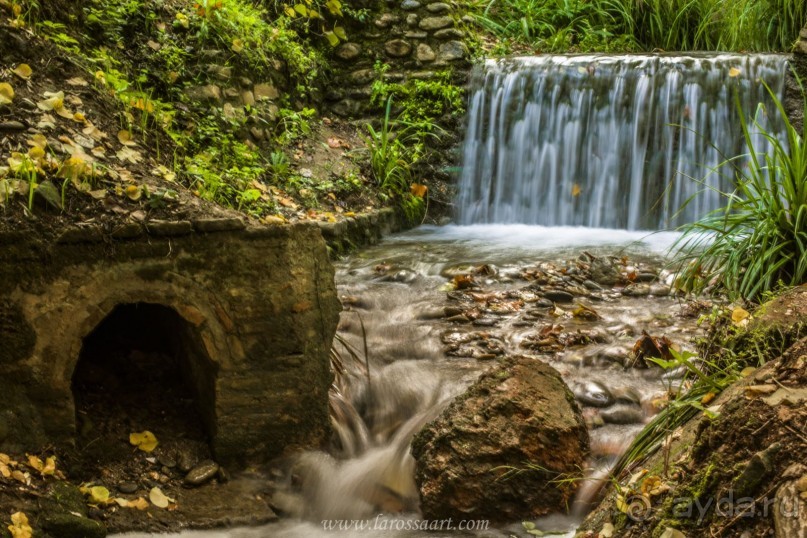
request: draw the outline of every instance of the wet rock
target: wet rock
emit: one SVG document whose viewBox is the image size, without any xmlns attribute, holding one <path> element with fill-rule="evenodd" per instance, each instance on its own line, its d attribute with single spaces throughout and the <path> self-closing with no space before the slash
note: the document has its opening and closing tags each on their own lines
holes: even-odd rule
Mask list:
<svg viewBox="0 0 807 538">
<path fill-rule="evenodd" d="M 220 468 L 218 464 L 211 460 L 205 460 L 200 463 L 190 470 L 184 479 L 184 483 L 191 486 L 200 486 L 207 482 L 216 476 Z"/>
<path fill-rule="evenodd" d="M 591 280 L 586 280 L 582 283 L 586 289 L 593 291 L 602 291 L 603 287 Z"/>
<path fill-rule="evenodd" d="M 137 484 L 133 482 L 122 482 L 117 486 L 118 492 L 125 494 L 131 494 L 136 492 L 140 488 Z"/>
<path fill-rule="evenodd" d="M 603 286 L 613 286 L 620 282 L 622 277 L 617 263 L 609 258 L 594 258 L 590 264 L 590 280 Z"/>
<path fill-rule="evenodd" d="M 671 290 L 670 286 L 663 284 L 659 283 L 655 283 L 650 285 L 649 291 L 651 295 L 658 296 L 666 296 L 670 294 Z"/>
<path fill-rule="evenodd" d="M 650 286 L 646 284 L 632 284 L 627 286 L 623 289 L 621 293 L 625 296 L 632 297 L 642 297 L 646 296 L 650 294 Z"/>
<path fill-rule="evenodd" d="M 489 317 L 483 317 L 477 319 L 473 321 L 473 324 L 477 326 L 490 327 L 497 325 L 498 321 L 497 319 Z"/>
<path fill-rule="evenodd" d="M 611 408 L 601 411 L 600 415 L 606 423 L 621 425 L 632 424 L 641 424 L 644 420 L 644 415 L 641 409 L 634 406 L 626 405 L 618 405 Z"/>
<path fill-rule="evenodd" d="M 559 484 L 552 479 L 562 474 L 575 475 L 582 467 L 588 452 L 588 435 L 583 418 L 571 392 L 554 369 L 543 362 L 525 357 L 509 357 L 482 375 L 466 392 L 454 400 L 449 407 L 414 438 L 411 450 L 416 462 L 416 478 L 421 498 L 421 510 L 425 519 L 457 518 L 466 519 L 469 514 L 496 522 L 504 522 L 533 517 L 565 509 L 575 490 L 572 482 Z M 522 473 L 501 481 L 502 466 L 521 466 L 526 460 L 547 471 Z"/>
<path fill-rule="evenodd" d="M 421 3 L 416 0 L 404 0 L 401 4 L 401 8 L 404 10 L 408 11 L 415 10 L 421 7 Z"/>
<path fill-rule="evenodd" d="M 417 27 L 419 20 L 419 16 L 414 13 L 409 13 L 406 18 L 406 22 L 409 27 Z M 407 32 L 404 37 L 412 37 L 409 35 L 413 32 Z M 424 33 L 423 39 L 428 35 Z"/>
<path fill-rule="evenodd" d="M 637 406 L 641 405 L 641 395 L 634 389 L 630 387 L 621 388 L 612 390 L 612 393 L 616 399 L 617 402 Z"/>
<path fill-rule="evenodd" d="M 555 303 L 570 303 L 574 301 L 574 295 L 568 292 L 561 290 L 547 290 L 542 293 L 546 299 Z"/>
<path fill-rule="evenodd" d="M 446 316 L 446 309 L 438 308 L 429 308 L 419 312 L 416 317 L 419 320 L 432 320 L 441 319 Z"/>
<path fill-rule="evenodd" d="M 572 389 L 576 399 L 582 404 L 594 407 L 607 407 L 614 404 L 615 400 L 609 389 L 599 382 L 587 382 L 583 383 L 575 384 Z"/>
<path fill-rule="evenodd" d="M 635 282 L 646 283 L 653 282 L 657 280 L 659 276 L 655 273 L 647 272 L 641 272 L 636 275 Z"/>
</svg>

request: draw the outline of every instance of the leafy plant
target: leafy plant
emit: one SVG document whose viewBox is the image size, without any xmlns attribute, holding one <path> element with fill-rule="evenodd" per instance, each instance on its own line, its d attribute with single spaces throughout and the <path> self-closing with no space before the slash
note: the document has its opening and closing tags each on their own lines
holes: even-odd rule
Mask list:
<svg viewBox="0 0 807 538">
<path fill-rule="evenodd" d="M 700 292 L 713 283 L 717 291 L 724 291 L 733 299 L 740 298 L 751 301 L 782 283 L 786 285 L 797 285 L 807 281 L 807 145 L 804 140 L 804 130 L 800 134 L 790 121 L 782 104 L 775 94 L 766 86 L 775 104 L 775 110 L 786 124 L 787 141 L 779 140 L 754 120 L 755 131 L 743 120 L 744 139 L 749 149 L 750 163 L 748 167 L 739 167 L 734 159 L 728 159 L 720 165 L 734 172 L 736 187 L 734 191 L 721 193 L 726 204 L 698 221 L 682 227 L 683 235 L 673 246 L 676 260 L 684 265 L 679 274 L 680 287 Z M 770 154 L 760 155 L 754 140 L 760 135 L 774 147 Z M 807 114 L 807 100 L 803 110 Z"/>
</svg>

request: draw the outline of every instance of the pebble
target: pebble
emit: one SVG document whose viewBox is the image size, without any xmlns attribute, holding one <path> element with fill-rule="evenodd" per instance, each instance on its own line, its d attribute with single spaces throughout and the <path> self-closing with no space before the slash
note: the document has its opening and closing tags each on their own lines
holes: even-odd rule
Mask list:
<svg viewBox="0 0 807 538">
<path fill-rule="evenodd" d="M 607 407 L 613 404 L 615 400 L 608 388 L 597 382 L 587 382 L 576 385 L 573 390 L 576 399 L 585 405 L 596 407 Z"/>
<path fill-rule="evenodd" d="M 484 317 L 482 318 L 478 318 L 472 323 L 477 326 L 489 327 L 494 326 L 499 322 L 495 318 Z"/>
<path fill-rule="evenodd" d="M 542 293 L 547 300 L 557 303 L 570 303 L 574 301 L 574 296 L 570 293 L 565 291 L 559 290 L 546 290 Z"/>
<path fill-rule="evenodd" d="M 620 405 L 603 411 L 599 414 L 606 423 L 621 425 L 642 423 L 644 419 L 644 415 L 641 409 L 634 406 Z"/>
<path fill-rule="evenodd" d="M 219 471 L 220 467 L 217 463 L 211 460 L 204 460 L 189 471 L 184 480 L 185 483 L 192 486 L 198 486 L 207 482 L 216 476 Z"/>
<path fill-rule="evenodd" d="M 24 124 L 18 121 L 8 121 L 0 123 L 0 132 L 7 132 L 24 131 L 26 128 Z"/>
<path fill-rule="evenodd" d="M 655 281 L 659 278 L 655 273 L 645 272 L 641 272 L 636 276 L 635 281 L 638 282 L 651 282 Z"/>
<path fill-rule="evenodd" d="M 646 284 L 633 284 L 628 286 L 627 286 L 622 290 L 622 294 L 626 296 L 633 297 L 637 297 L 646 296 L 650 294 L 650 286 Z"/>
<path fill-rule="evenodd" d="M 186 473 L 193 469 L 197 462 L 198 461 L 194 455 L 189 451 L 183 451 L 178 453 L 177 462 L 177 467 L 179 471 Z"/>
<path fill-rule="evenodd" d="M 121 482 L 117 487 L 118 491 L 124 494 L 131 494 L 136 492 L 140 488 L 137 484 L 133 482 Z"/>
<path fill-rule="evenodd" d="M 170 468 L 176 467 L 177 465 L 176 459 L 169 455 L 162 455 L 158 457 L 159 463 L 163 466 Z"/>
</svg>

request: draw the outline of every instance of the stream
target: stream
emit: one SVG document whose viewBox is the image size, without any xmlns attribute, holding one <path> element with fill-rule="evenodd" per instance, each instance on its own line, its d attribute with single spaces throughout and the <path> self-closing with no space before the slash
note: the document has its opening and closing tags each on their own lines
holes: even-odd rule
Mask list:
<svg viewBox="0 0 807 538">
<path fill-rule="evenodd" d="M 271 502 L 288 516 L 266 527 L 190 532 L 160 536 L 196 538 L 309 537 L 391 536 L 413 538 L 441 535 L 419 529 L 418 499 L 409 447 L 412 436 L 500 355 L 516 353 L 534 356 L 553 365 L 577 395 L 590 429 L 592 452 L 590 464 L 593 475 L 602 474 L 655 412 L 655 404 L 676 382 L 675 372 L 629 366 L 630 351 L 644 330 L 655 336 L 664 335 L 685 348 L 697 330 L 695 316 L 680 316 L 687 306 L 684 301 L 661 293 L 669 288 L 660 282 L 671 279 L 662 269 L 665 253 L 678 234 L 585 228 L 514 225 L 425 226 L 386 238 L 380 245 L 360 251 L 336 264 L 338 289 L 344 305 L 339 331 L 342 341 L 356 352 L 354 359 L 344 346 L 340 351 L 342 374 L 338 376 L 331 399 L 336 435 L 330 451 L 304 453 L 274 478 L 277 492 Z M 530 291 L 531 280 L 538 274 L 574 283 L 576 262 L 585 251 L 587 258 L 618 260 L 622 271 L 636 278 L 636 294 L 587 282 L 588 293 L 573 304 L 546 305 Z M 536 521 L 537 528 L 570 536 L 595 499 L 596 488 L 583 486 L 570 515 L 556 515 Z M 586 342 L 572 342 L 561 350 L 532 346 L 537 330 L 548 325 L 566 334 L 587 334 Z M 450 536 L 527 536 L 520 521 L 503 527 L 466 530 L 451 528 Z M 591 321 L 571 315 L 575 303 L 593 309 L 601 319 Z M 470 274 L 475 285 L 460 292 L 452 289 Z M 467 295 L 481 302 L 468 311 Z M 143 538 L 153 535 L 132 533 L 120 537 Z"/>
</svg>

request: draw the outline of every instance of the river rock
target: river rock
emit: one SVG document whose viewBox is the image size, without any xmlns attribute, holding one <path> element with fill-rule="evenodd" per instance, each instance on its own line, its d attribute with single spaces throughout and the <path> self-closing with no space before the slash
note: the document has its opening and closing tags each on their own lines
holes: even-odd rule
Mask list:
<svg viewBox="0 0 807 538">
<path fill-rule="evenodd" d="M 548 300 L 557 303 L 570 303 L 574 301 L 574 297 L 571 293 L 561 290 L 547 290 L 543 292 L 544 297 Z"/>
<path fill-rule="evenodd" d="M 118 492 L 125 494 L 131 494 L 136 492 L 140 488 L 137 484 L 133 482 L 122 482 L 117 486 Z"/>
<path fill-rule="evenodd" d="M 483 375 L 464 393 L 455 399 L 443 413 L 416 435 L 411 446 L 416 463 L 415 479 L 420 493 L 422 514 L 425 519 L 457 518 L 465 520 L 470 513 L 476 519 L 504 522 L 541 516 L 548 513 L 565 510 L 575 491 L 575 481 L 560 484 L 552 480 L 561 475 L 570 476 L 578 474 L 589 452 L 588 435 L 583 418 L 572 394 L 556 370 L 541 361 L 527 357 L 508 357 Z M 501 480 L 505 466 L 522 467 L 526 461 L 548 472 L 529 471 Z"/>
<path fill-rule="evenodd" d="M 607 407 L 614 404 L 615 399 L 607 387 L 598 382 L 587 382 L 574 384 L 573 391 L 575 397 L 580 403 L 594 407 Z"/>
<path fill-rule="evenodd" d="M 621 425 L 632 424 L 641 424 L 644 420 L 644 415 L 641 408 L 631 405 L 620 404 L 601 412 L 600 415 L 606 423 Z"/>
<path fill-rule="evenodd" d="M 590 269 L 590 280 L 598 284 L 605 286 L 613 286 L 621 280 L 621 274 L 618 266 L 616 262 L 608 258 L 595 258 L 591 260 Z"/>
<path fill-rule="evenodd" d="M 219 465 L 211 460 L 204 460 L 189 471 L 184 480 L 185 484 L 193 486 L 198 486 L 207 482 L 216 476 L 219 471 Z"/>
</svg>

